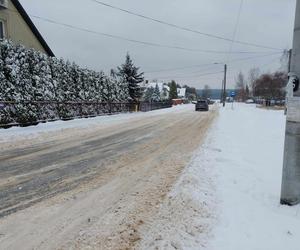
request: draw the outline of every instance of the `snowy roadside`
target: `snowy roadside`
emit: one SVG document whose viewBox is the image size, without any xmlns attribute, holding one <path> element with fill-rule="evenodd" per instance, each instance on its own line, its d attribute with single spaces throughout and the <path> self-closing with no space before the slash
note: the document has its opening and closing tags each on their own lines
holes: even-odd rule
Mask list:
<svg viewBox="0 0 300 250">
<path fill-rule="evenodd" d="M 257 109 L 254 105 L 236 104 L 233 111 L 230 106 L 220 110 L 220 115 L 210 130 L 205 142 L 195 154 L 192 160 L 166 200 L 160 207 L 160 211 L 149 226 L 144 228 L 143 240 L 140 245 L 140 249 L 198 249 L 221 250 L 268 250 L 299 249 L 300 221 L 300 206 L 292 207 L 279 206 L 285 121 L 284 111 L 276 111 Z"/>
<path fill-rule="evenodd" d="M 220 214 L 219 221 L 215 230 L 212 249 L 225 250 L 251 250 L 255 249 L 262 250 L 270 249 L 275 250 L 299 250 L 300 224 L 300 206 L 288 207 L 279 205 L 282 172 L 285 120 L 284 111 L 277 111 L 257 109 L 252 105 L 239 104 L 232 111 L 229 107 L 221 112 L 217 128 L 215 132 L 213 145 L 217 145 L 220 150 L 213 161 L 214 168 L 218 172 L 217 185 L 217 191 L 220 201 L 219 208 Z"/>
<path fill-rule="evenodd" d="M 51 132 L 60 131 L 77 128 L 88 128 L 93 127 L 99 125 L 107 125 L 107 126 L 115 124 L 122 122 L 132 121 L 133 119 L 137 119 L 145 117 L 149 117 L 159 115 L 161 115 L 172 112 L 177 112 L 181 110 L 190 109 L 192 105 L 181 105 L 170 108 L 158 110 L 153 111 L 145 113 L 141 112 L 137 113 L 127 113 L 119 114 L 108 116 L 102 116 L 91 118 L 76 119 L 68 121 L 58 121 L 45 123 L 41 123 L 36 126 L 22 127 L 14 127 L 7 129 L 0 129 L 0 143 L 10 141 L 17 139 L 26 139 L 36 137 L 42 134 Z"/>
</svg>

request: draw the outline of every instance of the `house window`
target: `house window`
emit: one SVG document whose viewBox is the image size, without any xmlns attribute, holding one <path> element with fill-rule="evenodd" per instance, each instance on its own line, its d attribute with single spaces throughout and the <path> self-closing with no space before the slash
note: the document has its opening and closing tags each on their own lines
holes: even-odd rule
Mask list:
<svg viewBox="0 0 300 250">
<path fill-rule="evenodd" d="M 5 37 L 5 26 L 4 21 L 0 20 L 0 39 L 4 39 Z"/>
</svg>

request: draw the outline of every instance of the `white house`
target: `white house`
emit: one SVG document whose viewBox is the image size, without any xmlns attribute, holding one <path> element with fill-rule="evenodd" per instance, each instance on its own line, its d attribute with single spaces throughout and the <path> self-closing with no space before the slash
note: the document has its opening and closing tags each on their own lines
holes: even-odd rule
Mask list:
<svg viewBox="0 0 300 250">
<path fill-rule="evenodd" d="M 186 98 L 186 88 L 177 88 L 177 92 L 178 98 Z"/>
</svg>

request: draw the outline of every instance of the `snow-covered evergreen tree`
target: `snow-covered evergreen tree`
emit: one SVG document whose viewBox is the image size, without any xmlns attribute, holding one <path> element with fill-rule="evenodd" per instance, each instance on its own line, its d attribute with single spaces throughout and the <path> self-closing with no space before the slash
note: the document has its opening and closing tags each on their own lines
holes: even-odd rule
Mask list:
<svg viewBox="0 0 300 250">
<path fill-rule="evenodd" d="M 71 86 L 72 84 L 73 92 L 73 101 L 80 101 L 81 99 L 80 94 L 81 96 L 82 81 L 81 74 L 81 70 L 78 65 L 77 65 L 73 62 L 70 66 L 69 71 L 71 83 L 70 81 Z"/>
<path fill-rule="evenodd" d="M 59 113 L 60 117 L 64 119 L 68 119 L 74 116 L 74 113 L 72 109 L 72 105 L 68 102 L 73 101 L 74 101 L 74 97 L 76 96 L 76 93 L 72 85 L 72 81 L 70 73 L 71 69 L 71 65 L 70 62 L 66 62 L 65 63 L 63 59 L 60 59 L 59 62 L 57 85 L 58 90 L 57 91 L 58 95 L 58 99 L 60 103 L 59 106 Z"/>
<path fill-rule="evenodd" d="M 41 119 L 44 120 L 58 118 L 70 118 L 79 115 L 95 115 L 100 106 L 96 103 L 103 102 L 111 103 L 118 102 L 139 101 L 141 94 L 141 89 L 140 84 L 143 80 L 143 73 L 138 73 L 138 68 L 134 66 L 128 54 L 125 64 L 120 67 L 117 74 L 113 70 L 108 77 L 103 73 L 81 68 L 74 63 L 66 62 L 62 59 L 50 58 L 44 54 L 36 51 L 32 49 L 28 49 L 21 45 L 15 45 L 10 41 L 2 40 L 0 44 L 0 100 L 17 102 L 16 104 L 5 107 L 0 104 L 0 123 L 9 123 L 14 121 L 21 123 L 30 123 Z M 76 104 L 76 102 L 82 102 L 82 104 Z M 106 109 L 110 106 L 106 104 Z"/>
<path fill-rule="evenodd" d="M 110 96 L 111 98 L 111 102 L 119 102 L 117 103 L 124 102 L 128 102 L 129 98 L 130 99 L 128 91 L 128 85 L 123 78 L 118 75 L 114 70 L 111 70 L 110 76 L 109 79 L 110 87 L 110 91 L 112 92 Z"/>
<path fill-rule="evenodd" d="M 111 70 L 110 75 L 107 80 L 108 80 L 109 89 L 110 101 L 111 102 L 118 102 L 119 89 L 118 78 L 114 71 L 115 70 Z"/>
<path fill-rule="evenodd" d="M 75 101 L 77 96 L 76 93 L 76 89 L 75 84 L 72 77 L 71 73 L 72 69 L 72 65 L 70 61 L 67 60 L 65 64 L 65 69 L 64 74 L 66 85 L 64 86 L 65 92 L 66 90 L 65 95 L 66 101 Z"/>
<path fill-rule="evenodd" d="M 168 99 L 169 95 L 169 93 L 168 86 L 164 85 L 163 86 L 163 87 L 161 95 L 161 99 L 166 100 Z"/>
<path fill-rule="evenodd" d="M 48 61 L 50 69 L 51 75 L 51 80 L 53 88 L 53 98 L 52 100 L 56 101 L 60 101 L 59 84 L 60 78 L 61 80 L 60 74 L 60 70 L 61 66 L 60 62 L 57 58 L 53 57 L 50 57 Z"/>
<path fill-rule="evenodd" d="M 99 102 L 103 102 L 104 101 L 103 96 L 103 92 L 105 77 L 103 72 L 97 73 L 99 72 L 94 72 L 96 80 L 95 81 L 95 101 Z"/>
<path fill-rule="evenodd" d="M 177 89 L 177 85 L 175 81 L 173 79 L 169 86 L 170 88 L 169 94 L 169 98 L 170 100 L 175 99 L 179 98 L 178 97 Z"/>
<path fill-rule="evenodd" d="M 97 115 L 96 108 L 95 104 L 94 104 L 96 96 L 96 74 L 91 70 L 86 70 L 87 78 L 87 80 L 85 90 L 85 101 L 88 102 L 85 106 L 85 111 L 87 116 L 91 116 Z"/>
<path fill-rule="evenodd" d="M 7 41 L 0 41 L 0 94 L 0 124 L 7 124 L 11 122 L 13 122 L 13 110 L 7 105 L 3 103 L 1 103 L 1 101 L 12 101 L 14 97 L 15 90 L 14 86 L 9 80 L 8 68 L 6 66 L 6 60 L 11 61 L 6 59 L 11 56 L 12 56 L 11 51 L 12 51 L 11 44 Z"/>
<path fill-rule="evenodd" d="M 161 98 L 160 97 L 160 91 L 157 83 L 156 85 L 153 92 L 152 99 L 154 102 L 159 102 Z"/>
<path fill-rule="evenodd" d="M 6 77 L 5 79 L 4 70 L 4 63 L 2 53 L 2 49 L 0 46 L 0 102 L 1 100 L 4 101 L 5 99 L 5 90 L 6 92 L 5 88 L 7 87 Z"/>
<path fill-rule="evenodd" d="M 149 88 L 148 87 L 144 93 L 143 100 L 147 102 L 151 102 L 152 100 L 155 89 L 151 86 Z"/>
<path fill-rule="evenodd" d="M 8 93 L 8 91 L 6 91 L 6 98 L 8 98 L 8 100 L 15 101 L 20 101 L 21 97 L 19 91 L 19 71 L 20 73 L 19 62 L 18 57 L 16 53 L 16 47 L 9 41 L 2 46 L 2 47 L 4 66 L 4 72 L 7 82 L 9 82 L 11 86 Z"/>
<path fill-rule="evenodd" d="M 40 106 L 33 101 L 38 100 L 38 94 L 41 101 L 43 99 L 42 94 L 42 90 L 43 84 L 40 84 L 35 81 L 39 76 L 34 69 L 38 63 L 38 59 L 37 55 L 35 51 L 31 49 L 27 49 L 23 46 L 18 45 L 16 48 L 17 49 L 16 54 L 19 63 L 18 82 L 17 88 L 19 95 L 19 101 L 21 102 L 16 105 L 16 110 L 18 113 L 18 123 L 29 124 L 35 122 L 39 119 L 39 113 L 43 113 L 38 111 Z"/>
<path fill-rule="evenodd" d="M 113 71 L 113 75 L 117 84 L 116 85 L 117 97 L 117 101 L 120 102 L 124 102 L 126 103 L 130 101 L 131 99 L 130 95 L 129 94 L 129 88 L 128 83 L 124 77 L 122 76 L 121 76 Z"/>
<path fill-rule="evenodd" d="M 143 94 L 143 93 L 142 89 L 140 85 L 144 80 L 143 73 L 139 73 L 139 68 L 135 66 L 134 65 L 132 59 L 131 59 L 129 54 L 127 54 L 125 63 L 119 67 L 118 68 L 118 75 L 127 83 L 128 87 L 129 96 L 131 101 L 139 101 Z"/>
<path fill-rule="evenodd" d="M 29 71 L 29 65 L 27 61 L 26 50 L 24 46 L 18 45 L 14 45 L 10 42 L 7 42 L 8 47 L 3 46 L 4 50 L 8 48 L 10 52 L 6 56 L 4 63 L 5 63 L 4 67 L 6 78 L 12 85 L 14 90 L 11 94 L 12 101 L 15 101 L 16 103 L 11 109 L 11 115 L 14 121 L 25 124 L 37 121 L 37 110 L 35 106 L 29 103 L 32 91 L 31 75 Z"/>
<path fill-rule="evenodd" d="M 81 69 L 80 72 L 81 83 L 79 91 L 79 100 L 84 101 L 88 100 L 87 99 L 87 91 L 89 87 L 88 84 L 89 86 L 89 71 L 86 69 Z"/>
<path fill-rule="evenodd" d="M 49 60 L 51 73 L 52 77 L 52 84 L 54 88 L 54 94 L 53 92 L 54 99 L 57 103 L 58 104 L 54 105 L 55 111 L 57 118 L 64 117 L 65 117 L 67 112 L 64 106 L 63 102 L 65 101 L 64 88 L 63 86 L 67 83 L 64 76 L 65 69 L 64 67 L 65 63 L 63 59 L 51 58 Z"/>
</svg>

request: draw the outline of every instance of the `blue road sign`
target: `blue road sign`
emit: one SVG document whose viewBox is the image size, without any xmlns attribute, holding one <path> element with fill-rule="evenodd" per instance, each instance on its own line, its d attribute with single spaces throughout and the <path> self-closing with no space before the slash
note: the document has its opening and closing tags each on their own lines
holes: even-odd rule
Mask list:
<svg viewBox="0 0 300 250">
<path fill-rule="evenodd" d="M 235 97 L 236 95 L 236 94 L 233 90 L 231 93 L 231 97 Z"/>
</svg>

